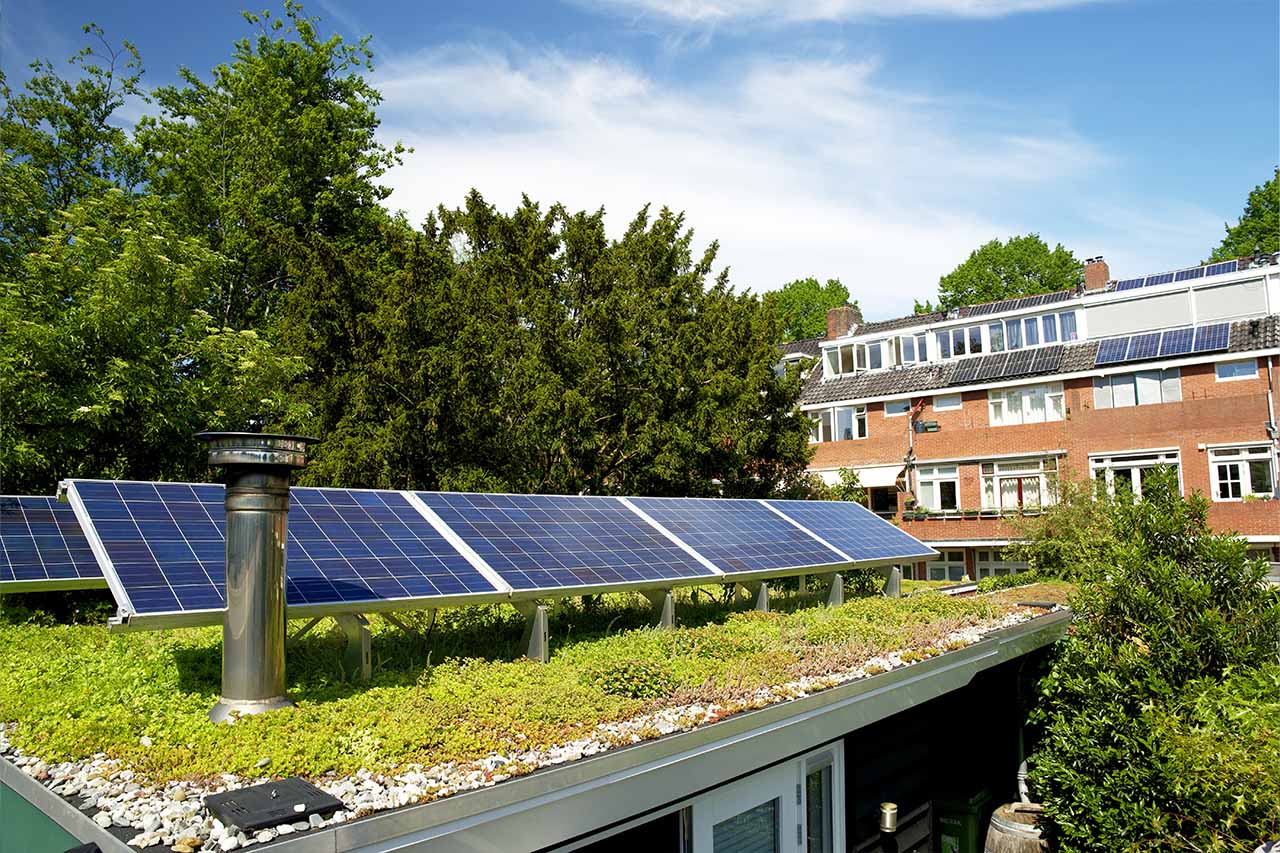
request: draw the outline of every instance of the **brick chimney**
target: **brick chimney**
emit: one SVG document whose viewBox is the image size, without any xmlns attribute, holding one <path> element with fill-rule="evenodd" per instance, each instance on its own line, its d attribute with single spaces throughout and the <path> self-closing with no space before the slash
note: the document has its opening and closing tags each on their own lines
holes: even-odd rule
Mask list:
<svg viewBox="0 0 1280 853">
<path fill-rule="evenodd" d="M 863 324 L 863 318 L 859 306 L 844 305 L 835 308 L 829 309 L 827 313 L 827 330 L 826 339 L 830 340 L 838 338 L 846 334 L 855 326 Z"/>
<path fill-rule="evenodd" d="M 1109 268 L 1102 256 L 1086 259 L 1084 270 L 1084 286 L 1086 291 L 1098 290 L 1104 288 L 1110 278 Z"/>
</svg>

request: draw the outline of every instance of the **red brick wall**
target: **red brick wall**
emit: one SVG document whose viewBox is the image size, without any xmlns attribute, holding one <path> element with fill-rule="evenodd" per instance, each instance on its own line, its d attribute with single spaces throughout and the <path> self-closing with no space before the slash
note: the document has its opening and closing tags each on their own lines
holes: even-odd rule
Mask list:
<svg viewBox="0 0 1280 853">
<path fill-rule="evenodd" d="M 1212 364 L 1182 367 L 1182 402 L 1112 409 L 1094 410 L 1091 378 L 1065 381 L 1066 420 L 1060 422 L 1000 427 L 990 427 L 986 391 L 965 392 L 960 410 L 934 411 L 931 397 L 920 418 L 939 422 L 940 432 L 915 434 L 914 448 L 918 462 L 959 457 L 983 457 L 1062 450 L 1068 454 L 1060 464 L 1062 473 L 1080 480 L 1089 477 L 1089 454 L 1178 447 L 1181 452 L 1183 484 L 1186 492 L 1211 493 L 1207 453 L 1197 445 L 1233 442 L 1268 442 L 1264 426 L 1268 420 L 1266 360 L 1261 360 L 1258 379 L 1217 382 Z M 867 439 L 817 444 L 810 468 L 821 469 L 900 462 L 908 451 L 908 416 L 886 417 L 882 403 L 869 403 Z M 1215 528 L 1249 534 L 1280 534 L 1280 502 L 1212 503 L 1209 518 Z M 1011 533 L 1000 519 L 933 519 L 919 522 L 903 521 L 903 529 L 926 541 L 1007 538 Z M 975 462 L 960 465 L 960 508 L 981 508 L 980 466 Z"/>
</svg>

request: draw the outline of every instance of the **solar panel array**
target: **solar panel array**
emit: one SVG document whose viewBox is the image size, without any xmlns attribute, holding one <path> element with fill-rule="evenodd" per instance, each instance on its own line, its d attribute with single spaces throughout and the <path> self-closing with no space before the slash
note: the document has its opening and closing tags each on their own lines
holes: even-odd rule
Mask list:
<svg viewBox="0 0 1280 853">
<path fill-rule="evenodd" d="M 811 531 L 836 548 L 850 555 L 856 554 L 860 559 L 907 558 L 924 558 L 932 555 L 932 551 L 894 525 L 884 525 L 879 517 L 860 504 L 852 502 L 822 502 L 795 500 L 768 500 L 768 504 L 802 526 Z"/>
<path fill-rule="evenodd" d="M 1073 290 L 1065 290 L 1043 294 L 1039 294 L 960 308 L 960 317 L 967 317 L 982 316 L 1000 312 L 1041 306 L 1066 301 L 1076 294 Z"/>
<path fill-rule="evenodd" d="M 781 570 L 830 565 L 847 562 L 844 556 L 823 545 L 812 536 L 779 517 L 758 501 L 705 498 L 635 498 L 631 501 L 644 512 L 727 574 Z"/>
<path fill-rule="evenodd" d="M 0 589 L 54 589 L 105 585 L 105 580 L 72 508 L 51 497 L 31 496 L 0 496 Z"/>
<path fill-rule="evenodd" d="M 291 489 L 285 580 L 287 605 L 315 613 L 356 612 L 376 606 L 427 606 L 504 598 L 513 593 L 570 593 L 615 584 L 649 587 L 751 574 L 755 576 L 834 569 L 849 563 L 931 553 L 922 544 L 864 509 L 832 508 L 824 518 L 844 518 L 849 528 L 834 549 L 763 502 L 753 500 L 476 494 L 304 488 Z M 223 486 L 212 484 L 154 483 L 72 480 L 67 487 L 68 498 L 83 529 L 81 553 L 98 546 L 101 571 L 120 604 L 122 617 L 141 617 L 141 626 L 213 621 L 225 605 L 225 518 Z M 54 504 L 66 523 L 69 508 Z M 820 513 L 816 501 L 807 510 Z"/>
<path fill-rule="evenodd" d="M 1182 328 L 1108 339 L 1100 342 L 1094 366 L 1174 356 L 1223 350 L 1228 349 L 1230 324 L 1224 322 L 1192 328 Z"/>
<path fill-rule="evenodd" d="M 408 599 L 498 591 L 397 492 L 296 488 L 291 491 L 285 599 L 291 606 Z M 113 589 L 136 614 L 183 613 L 218 610 L 225 606 L 225 516 L 222 485 L 206 484 L 72 481 L 72 487 L 90 520 L 121 589 Z"/>
<path fill-rule="evenodd" d="M 1164 272 L 1141 277 L 1117 281 L 1113 287 L 1113 291 L 1124 291 L 1174 282 L 1191 280 L 1238 271 L 1239 265 L 1238 260 L 1233 260 L 1198 266 L 1175 271 Z"/>
<path fill-rule="evenodd" d="M 515 590 L 525 590 L 706 577 L 715 574 L 615 498 L 597 497 L 419 492 L 418 497 Z"/>
</svg>

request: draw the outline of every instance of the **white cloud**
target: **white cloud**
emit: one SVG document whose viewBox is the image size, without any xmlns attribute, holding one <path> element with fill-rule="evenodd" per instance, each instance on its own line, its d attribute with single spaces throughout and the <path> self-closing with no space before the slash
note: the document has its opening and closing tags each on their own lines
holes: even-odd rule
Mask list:
<svg viewBox="0 0 1280 853">
<path fill-rule="evenodd" d="M 975 18 L 990 18 L 1083 5 L 1097 0 L 798 0 L 789 3 L 776 0 L 602 0 L 597 0 L 593 7 L 604 7 L 620 13 L 666 19 L 676 22 L 704 25 L 739 21 L 793 23 L 839 21 L 860 18 L 884 18 L 918 16 L 937 16 Z"/>
<path fill-rule="evenodd" d="M 684 211 L 702 243 L 716 238 L 737 287 L 766 291 L 798 276 L 841 277 L 870 318 L 909 312 L 912 299 L 933 296 L 938 278 L 984 241 L 1037 230 L 1051 243 L 1059 239 L 1083 255 L 1107 251 L 1124 228 L 1143 228 L 1141 207 L 1107 195 L 1105 174 L 1113 163 L 1103 151 L 1056 118 L 1001 106 L 893 90 L 875 59 L 846 62 L 760 58 L 727 66 L 711 83 L 667 83 L 611 59 L 451 46 L 389 63 L 375 81 L 385 95 L 383 137 L 411 144 L 416 152 L 388 176 L 394 191 L 389 203 L 419 218 L 439 204 L 457 205 L 473 185 L 491 202 L 510 210 L 524 193 L 545 204 L 559 201 L 576 210 L 606 206 L 610 231 L 617 235 L 646 202 Z M 1203 211 L 1179 211 L 1130 250 L 1137 263 L 1200 226 Z"/>
</svg>

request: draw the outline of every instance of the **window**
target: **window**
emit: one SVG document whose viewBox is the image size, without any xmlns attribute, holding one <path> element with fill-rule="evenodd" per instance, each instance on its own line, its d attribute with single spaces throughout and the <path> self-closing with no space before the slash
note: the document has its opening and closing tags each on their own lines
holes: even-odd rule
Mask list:
<svg viewBox="0 0 1280 853">
<path fill-rule="evenodd" d="M 1104 481 L 1107 492 L 1113 496 L 1122 491 L 1129 491 L 1136 497 L 1142 497 L 1143 487 L 1152 473 L 1162 467 L 1170 467 L 1177 473 L 1181 484 L 1180 457 L 1179 450 L 1135 454 L 1090 456 L 1090 474 L 1095 481 Z"/>
<path fill-rule="evenodd" d="M 962 395 L 958 393 L 933 396 L 933 407 L 935 411 L 942 411 L 960 409 L 962 406 Z"/>
<path fill-rule="evenodd" d="M 990 345 L 992 353 L 1004 351 L 1004 328 L 1002 323 L 997 322 L 990 324 L 989 329 Z"/>
<path fill-rule="evenodd" d="M 951 331 L 952 343 L 952 347 L 955 355 L 959 356 L 966 354 L 966 333 L 964 329 L 955 329 Z"/>
<path fill-rule="evenodd" d="M 1042 316 L 1043 335 L 1043 339 L 1046 344 L 1057 342 L 1057 320 L 1056 315 L 1051 314 Z"/>
<path fill-rule="evenodd" d="M 916 335 L 916 343 L 917 361 L 924 362 L 928 361 L 927 334 Z"/>
<path fill-rule="evenodd" d="M 1220 362 L 1215 364 L 1216 381 L 1230 381 L 1257 378 L 1256 359 L 1237 360 Z"/>
<path fill-rule="evenodd" d="M 1066 415 L 1062 383 L 1050 383 L 989 391 L 989 421 L 992 426 L 1005 426 L 1063 420 Z"/>
<path fill-rule="evenodd" d="M 1006 321 L 1006 343 L 1009 350 L 1019 349 L 1023 346 L 1022 329 L 1022 325 L 1021 320 L 1014 320 Z"/>
<path fill-rule="evenodd" d="M 1032 317 L 1024 319 L 1024 335 L 1026 346 L 1035 346 L 1039 344 L 1039 325 L 1038 318 Z"/>
<path fill-rule="evenodd" d="M 887 401 L 884 405 L 885 417 L 891 417 L 905 415 L 910 411 L 910 399 L 905 400 L 899 400 Z"/>
<path fill-rule="evenodd" d="M 731 784 L 717 788 L 695 800 L 691 807 L 693 849 L 710 853 L 736 853 L 743 851 L 766 853 L 801 850 L 811 853 L 831 853 L 845 849 L 843 747 L 838 743 L 817 752 L 773 766 Z"/>
<path fill-rule="evenodd" d="M 1099 409 L 1177 402 L 1181 400 L 1180 370 L 1176 368 L 1161 370 L 1140 371 L 1136 373 L 1094 378 L 1094 408 Z"/>
<path fill-rule="evenodd" d="M 1040 459 L 1024 459 L 981 463 L 983 485 L 982 504 L 984 509 L 1004 511 L 1037 510 L 1042 506 L 1054 504 L 1057 500 L 1058 461 L 1056 457 L 1047 457 Z"/>
<path fill-rule="evenodd" d="M 917 468 L 918 502 L 920 507 L 935 512 L 958 511 L 958 465 L 921 467 Z"/>
<path fill-rule="evenodd" d="M 866 406 L 846 406 L 810 412 L 810 442 L 814 443 L 867 438 L 866 412 Z"/>
<path fill-rule="evenodd" d="M 1061 312 L 1058 316 L 1060 328 L 1060 337 L 1063 342 L 1067 342 L 1077 340 L 1077 336 L 1078 338 L 1075 311 Z"/>
<path fill-rule="evenodd" d="M 953 581 L 957 582 L 965 580 L 966 576 L 965 556 L 962 550 L 946 550 L 939 552 L 939 557 L 927 563 L 928 580 L 937 581 Z"/>
<path fill-rule="evenodd" d="M 1214 501 L 1237 501 L 1249 497 L 1259 498 L 1275 496 L 1276 483 L 1272 452 L 1268 445 L 1209 449 L 1209 459 Z"/>
<path fill-rule="evenodd" d="M 969 350 L 970 354 L 977 354 L 983 352 L 982 331 L 980 326 L 969 327 Z"/>
<path fill-rule="evenodd" d="M 904 364 L 915 363 L 916 359 L 915 346 L 915 339 L 910 336 L 903 336 L 898 339 L 900 355 L 899 363 Z"/>
<path fill-rule="evenodd" d="M 883 367 L 882 345 L 883 341 L 878 341 L 867 344 L 869 369 L 879 369 Z"/>
<path fill-rule="evenodd" d="M 978 580 L 992 576 L 1000 576 L 1016 574 L 1029 568 L 1027 562 L 1006 559 L 1004 552 L 998 549 L 993 550 L 978 550 L 975 555 L 975 573 Z"/>
<path fill-rule="evenodd" d="M 943 359 L 949 359 L 951 356 L 951 342 L 952 332 L 949 331 L 937 332 L 936 336 L 938 347 L 939 357 Z"/>
</svg>

